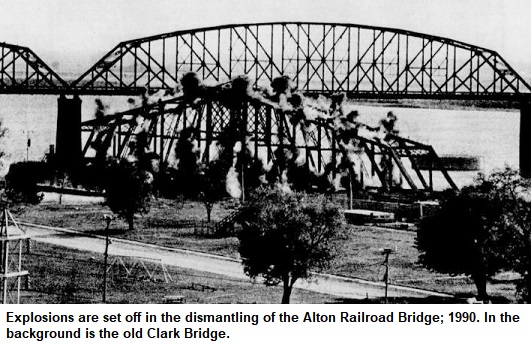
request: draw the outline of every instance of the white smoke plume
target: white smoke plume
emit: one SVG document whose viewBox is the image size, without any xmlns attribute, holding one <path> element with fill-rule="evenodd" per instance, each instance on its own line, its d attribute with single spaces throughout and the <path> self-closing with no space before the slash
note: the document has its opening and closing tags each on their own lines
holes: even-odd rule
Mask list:
<svg viewBox="0 0 531 345">
<path fill-rule="evenodd" d="M 291 193 L 293 192 L 290 185 L 288 181 L 287 170 L 285 170 L 287 169 L 283 170 L 280 181 L 276 183 L 276 188 L 284 193 Z"/>
<path fill-rule="evenodd" d="M 236 162 L 237 158 L 237 154 L 239 154 L 241 152 L 242 146 L 240 141 L 237 141 L 233 147 L 233 151 L 234 155 L 233 166 Z"/>
<path fill-rule="evenodd" d="M 259 158 L 262 163 L 262 166 L 265 173 L 269 172 L 273 168 L 274 162 L 272 159 L 270 162 L 266 162 L 266 158 L 264 157 L 259 157 Z"/>
<path fill-rule="evenodd" d="M 229 195 L 234 198 L 241 198 L 242 194 L 242 190 L 241 185 L 239 179 L 239 175 L 236 170 L 236 166 L 238 155 L 242 148 L 241 142 L 237 141 L 233 148 L 233 163 L 226 176 L 225 185 L 226 183 L 226 190 Z"/>
<path fill-rule="evenodd" d="M 229 170 L 226 177 L 226 190 L 229 195 L 234 198 L 241 198 L 242 194 L 241 186 L 239 180 L 239 175 L 237 172 L 235 167 L 234 166 L 229 169 Z"/>
<path fill-rule="evenodd" d="M 344 189 L 341 185 L 341 178 L 344 176 L 340 173 L 337 173 L 335 177 L 333 181 L 332 182 L 333 188 L 336 192 L 337 191 Z"/>
<path fill-rule="evenodd" d="M 304 166 L 306 163 L 306 154 L 304 150 L 299 150 L 298 155 L 294 162 L 297 166 Z"/>
</svg>

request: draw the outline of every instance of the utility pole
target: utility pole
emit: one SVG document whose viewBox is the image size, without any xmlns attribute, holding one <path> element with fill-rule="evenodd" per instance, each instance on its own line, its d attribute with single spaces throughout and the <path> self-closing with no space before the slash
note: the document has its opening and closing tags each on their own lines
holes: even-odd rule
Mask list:
<svg viewBox="0 0 531 345">
<path fill-rule="evenodd" d="M 383 254 L 385 257 L 384 261 L 385 269 L 384 282 L 385 280 L 385 304 L 388 304 L 388 295 L 389 275 L 389 257 L 392 252 L 392 249 L 386 248 L 384 249 L 383 250 Z"/>
<path fill-rule="evenodd" d="M 245 163 L 242 164 L 241 179 L 241 193 L 242 191 L 241 199 L 242 205 L 245 201 L 245 176 L 244 178 L 245 172 L 244 174 L 245 168 Z"/>
<path fill-rule="evenodd" d="M 31 146 L 31 134 L 35 132 L 33 132 L 26 128 L 27 129 L 23 130 L 23 133 L 26 134 L 26 161 L 29 161 L 29 153 Z M 27 128 L 27 123 L 26 126 Z"/>
<path fill-rule="evenodd" d="M 31 139 L 28 134 L 27 142 L 26 153 L 26 161 L 29 161 L 29 150 L 31 146 Z"/>
<path fill-rule="evenodd" d="M 109 230 L 110 224 L 113 219 L 113 217 L 108 215 L 104 215 L 104 220 L 106 221 L 105 236 L 105 245 L 104 258 L 103 279 L 103 290 L 102 303 L 106 303 L 107 281 L 107 276 L 108 254 L 108 248 L 110 243 L 109 236 Z"/>
<path fill-rule="evenodd" d="M 353 179 L 352 174 L 353 176 L 354 169 L 351 169 L 351 170 L 348 175 L 349 177 L 349 186 L 348 190 L 349 196 L 348 194 L 349 199 L 348 201 L 349 205 L 349 209 L 352 210 L 353 208 Z"/>
</svg>

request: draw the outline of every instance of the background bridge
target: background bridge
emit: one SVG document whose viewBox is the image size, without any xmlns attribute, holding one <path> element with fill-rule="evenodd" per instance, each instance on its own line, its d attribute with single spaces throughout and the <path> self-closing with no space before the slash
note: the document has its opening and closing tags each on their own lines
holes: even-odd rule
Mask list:
<svg viewBox="0 0 531 345">
<path fill-rule="evenodd" d="M 530 86 L 494 51 L 445 38 L 394 29 L 346 24 L 287 22 L 257 24 L 231 25 L 174 32 L 120 43 L 71 85 L 73 89 L 81 93 L 128 94 L 149 89 L 174 89 L 183 73 L 195 71 L 204 82 L 219 83 L 240 75 L 246 75 L 253 79 L 256 86 L 268 86 L 273 77 L 289 75 L 301 91 L 320 93 L 347 92 L 351 97 L 435 98 L 507 99 L 531 92 Z"/>
<path fill-rule="evenodd" d="M 7 94 L 50 94 L 71 93 L 71 87 L 29 48 L 0 42 L 0 93 Z"/>
<path fill-rule="evenodd" d="M 396 29 L 346 24 L 288 22 L 230 25 L 181 31 L 121 42 L 71 84 L 67 83 L 28 48 L 0 42 L 0 93 L 46 93 L 130 95 L 140 94 L 147 90 L 174 90 L 185 72 L 194 71 L 206 82 L 217 83 L 227 81 L 238 75 L 248 75 L 257 86 L 267 87 L 273 78 L 282 75 L 290 76 L 302 91 L 318 93 L 346 92 L 353 97 L 429 98 L 512 99 L 531 94 L 530 85 L 495 51 L 446 38 Z"/>
</svg>

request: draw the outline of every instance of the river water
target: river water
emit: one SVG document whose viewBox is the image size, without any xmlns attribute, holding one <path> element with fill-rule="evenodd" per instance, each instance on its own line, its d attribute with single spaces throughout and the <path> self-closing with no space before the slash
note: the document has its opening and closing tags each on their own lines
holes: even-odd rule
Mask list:
<svg viewBox="0 0 531 345">
<path fill-rule="evenodd" d="M 519 129 L 519 111 L 458 110 L 378 107 L 362 105 L 352 105 L 360 114 L 360 121 L 373 126 L 389 111 L 393 111 L 397 117 L 400 135 L 433 146 L 439 155 L 464 155 L 481 156 L 483 171 L 487 172 L 506 165 L 518 167 Z M 9 163 L 26 159 L 41 160 L 51 144 L 55 144 L 55 136 L 57 116 L 57 96 L 27 95 L 0 95 L 0 117 L 8 131 L 7 135 L 1 140 L 0 146 L 7 155 L 4 159 L 4 174 Z M 128 109 L 127 97 L 100 97 L 105 104 L 109 105 L 108 113 Z M 95 97 L 82 96 L 82 112 L 84 120 L 92 118 L 96 110 Z M 451 172 L 459 187 L 470 183 L 478 173 L 472 172 Z M 27 138 L 31 138 L 31 145 L 27 151 Z"/>
</svg>

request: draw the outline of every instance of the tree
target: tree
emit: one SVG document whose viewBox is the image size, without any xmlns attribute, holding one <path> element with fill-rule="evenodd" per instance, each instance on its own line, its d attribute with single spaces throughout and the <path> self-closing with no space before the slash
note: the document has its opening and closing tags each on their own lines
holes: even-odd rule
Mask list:
<svg viewBox="0 0 531 345">
<path fill-rule="evenodd" d="M 268 189 L 258 189 L 244 206 L 240 218 L 242 229 L 238 234 L 240 242 L 239 250 L 246 274 L 253 278 L 261 276 L 265 279 L 264 283 L 269 286 L 283 283 L 283 292 L 282 303 L 289 303 L 292 290 L 296 280 L 307 278 L 311 275 L 312 270 L 322 270 L 328 268 L 338 254 L 341 244 L 345 238 L 345 234 L 341 215 L 337 206 L 331 203 L 323 197 L 312 197 L 303 193 L 284 193 L 278 190 Z"/>
<path fill-rule="evenodd" d="M 153 179 L 152 174 L 144 170 L 140 169 L 137 161 L 124 159 L 111 161 L 106 172 L 107 179 L 105 187 L 105 194 L 106 202 L 113 212 L 124 218 L 128 222 L 129 230 L 134 230 L 134 217 L 135 213 L 147 213 L 149 209 L 151 197 L 151 186 Z"/>
<path fill-rule="evenodd" d="M 211 218 L 211 214 L 214 204 L 227 195 L 225 188 L 225 179 L 219 176 L 223 176 L 223 167 L 219 160 L 211 162 L 206 166 L 203 169 L 200 176 L 200 198 L 205 206 L 207 213 L 207 220 L 210 224 Z"/>
<path fill-rule="evenodd" d="M 6 183 L 6 194 L 10 201 L 14 203 L 22 203 L 37 204 L 42 200 L 42 196 L 39 192 L 38 183 L 51 180 L 53 176 L 53 172 L 49 165 L 44 162 L 27 161 L 23 162 L 17 162 L 10 165 L 9 170 L 5 177 Z"/>
<path fill-rule="evenodd" d="M 178 141 L 175 148 L 175 156 L 177 160 L 177 170 L 178 192 L 187 197 L 196 197 L 200 192 L 200 184 L 199 177 L 200 172 L 199 151 L 196 144 L 197 130 L 191 127 L 189 127 L 182 130 Z"/>
<path fill-rule="evenodd" d="M 478 290 L 479 299 L 488 299 L 486 288 L 488 278 L 500 270 L 513 270 L 519 273 L 522 278 L 517 287 L 524 300 L 531 301 L 531 208 L 528 182 L 520 177 L 517 171 L 507 168 L 487 176 L 480 175 L 473 185 L 465 187 L 457 194 L 449 194 L 444 199 L 440 208 L 435 215 L 422 221 L 417 234 L 416 245 L 420 252 L 419 262 L 430 269 L 449 274 L 467 274 L 473 279 Z"/>
<path fill-rule="evenodd" d="M 521 278 L 517 284 L 517 290 L 524 302 L 531 303 L 531 202 L 519 198 L 514 205 L 514 208 L 506 213 L 502 218 L 497 226 L 497 230 L 500 236 L 500 246 L 506 243 L 508 250 L 506 254 L 510 264 L 509 266 L 516 272 L 520 274 Z"/>
<path fill-rule="evenodd" d="M 496 259 L 504 269 L 519 273 L 521 277 L 517 284 L 517 290 L 525 303 L 531 303 L 531 189 L 530 181 L 522 178 L 517 171 L 507 167 L 503 170 L 494 172 L 489 177 L 481 176 L 476 183 L 474 191 L 481 194 L 485 199 L 485 210 L 487 227 L 489 231 L 489 235 L 496 242 L 492 252 Z"/>
<path fill-rule="evenodd" d="M 487 300 L 487 278 L 495 273 L 499 267 L 494 264 L 493 250 L 494 239 L 490 237 L 482 217 L 481 197 L 473 197 L 466 193 L 449 195 L 442 202 L 441 208 L 431 217 L 425 218 L 421 223 L 417 233 L 416 246 L 420 252 L 419 261 L 425 267 L 432 270 L 453 275 L 462 274 L 469 275 L 473 280 L 477 288 L 479 300 Z"/>
</svg>

